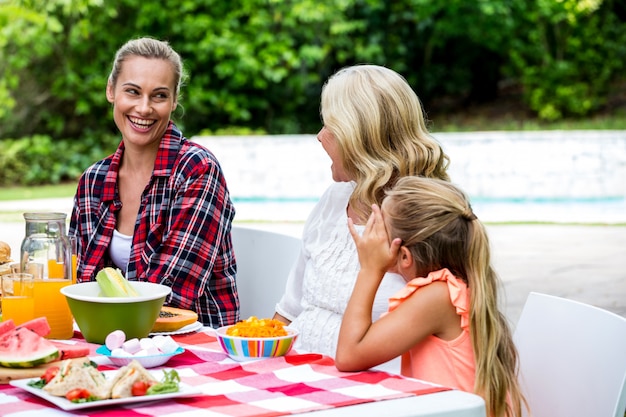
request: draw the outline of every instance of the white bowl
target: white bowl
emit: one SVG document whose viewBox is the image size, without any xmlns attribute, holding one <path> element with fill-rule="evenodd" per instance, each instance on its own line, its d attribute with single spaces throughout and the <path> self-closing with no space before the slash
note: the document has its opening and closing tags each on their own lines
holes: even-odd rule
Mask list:
<svg viewBox="0 0 626 417">
<path fill-rule="evenodd" d="M 166 354 L 165 353 L 157 355 L 141 356 L 112 356 L 110 351 L 104 344 L 95 351 L 99 354 L 108 357 L 113 364 L 121 367 L 129 364 L 133 359 L 138 361 L 144 368 L 152 368 L 163 365 L 169 361 L 174 356 L 181 354 L 185 351 L 183 347 L 178 347 L 174 352 Z"/>
</svg>

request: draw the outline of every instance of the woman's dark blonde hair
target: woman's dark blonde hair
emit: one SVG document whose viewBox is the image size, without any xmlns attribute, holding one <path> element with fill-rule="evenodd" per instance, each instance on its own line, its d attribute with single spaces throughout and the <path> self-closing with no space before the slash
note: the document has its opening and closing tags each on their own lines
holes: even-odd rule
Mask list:
<svg viewBox="0 0 626 417">
<path fill-rule="evenodd" d="M 169 62 L 172 66 L 174 75 L 175 93 L 175 98 L 178 99 L 181 88 L 187 77 L 187 75 L 184 69 L 180 55 L 166 42 L 147 37 L 130 40 L 118 49 L 113 62 L 112 69 L 108 78 L 108 82 L 115 87 L 125 59 L 135 56 L 139 56 L 151 59 L 161 59 Z"/>
<path fill-rule="evenodd" d="M 369 217 L 372 203 L 381 204 L 385 189 L 391 187 L 400 176 L 417 175 L 448 180 L 447 170 L 449 159 L 439 144 L 428 132 L 419 98 L 401 75 L 390 69 L 374 65 L 358 65 L 342 69 L 329 78 L 323 88 L 321 98 L 321 114 L 324 125 L 334 135 L 341 153 L 343 166 L 357 185 L 350 199 L 350 205 L 363 220 Z"/>
<path fill-rule="evenodd" d="M 466 282 L 470 291 L 470 333 L 476 364 L 474 391 L 483 397 L 486 403 L 488 414 L 493 417 L 506 417 L 521 416 L 521 407 L 526 404 L 518 383 L 518 356 L 507 321 L 498 308 L 498 292 L 500 283 L 497 275 L 491 266 L 489 240 L 484 226 L 475 216 L 466 195 L 450 182 L 420 177 L 407 177 L 399 179 L 393 189 L 387 191 L 384 201 L 384 218 L 391 238 L 401 238 L 404 246 L 409 249 L 418 267 L 418 276 L 425 276 L 430 272 L 446 268 L 458 278 Z"/>
</svg>

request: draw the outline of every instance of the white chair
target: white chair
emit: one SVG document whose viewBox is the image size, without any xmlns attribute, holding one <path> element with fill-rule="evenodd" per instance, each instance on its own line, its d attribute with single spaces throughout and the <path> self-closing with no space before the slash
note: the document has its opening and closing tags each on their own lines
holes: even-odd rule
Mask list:
<svg viewBox="0 0 626 417">
<path fill-rule="evenodd" d="M 533 417 L 624 417 L 626 405 L 626 318 L 587 304 L 553 296 L 531 292 L 526 302 L 514 333 L 514 338 L 520 357 L 520 380 Z"/>
<path fill-rule="evenodd" d="M 295 237 L 284 234 L 234 225 L 232 229 L 232 240 L 237 263 L 237 286 L 240 303 L 240 319 L 246 319 L 253 315 L 259 318 L 273 318 L 276 304 L 284 293 L 287 276 L 299 253 L 301 246 L 301 240 Z"/>
</svg>

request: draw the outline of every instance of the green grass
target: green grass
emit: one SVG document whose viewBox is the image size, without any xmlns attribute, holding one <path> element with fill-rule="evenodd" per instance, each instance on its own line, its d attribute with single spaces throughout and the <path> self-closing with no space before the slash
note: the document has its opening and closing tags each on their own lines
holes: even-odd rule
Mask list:
<svg viewBox="0 0 626 417">
<path fill-rule="evenodd" d="M 65 183 L 67 184 L 20 187 L 0 187 L 0 201 L 27 200 L 55 198 L 70 198 L 74 196 L 76 189 L 76 183 Z M 12 211 L 11 209 L 4 211 L 0 211 L 0 223 L 12 223 L 24 221 L 23 210 Z"/>
<path fill-rule="evenodd" d="M 619 109 L 610 114 L 600 114 L 595 116 L 578 119 L 567 119 L 551 122 L 539 120 L 535 117 L 530 117 L 518 109 L 510 111 L 505 104 L 500 108 L 496 105 L 474 109 L 465 113 L 449 114 L 437 114 L 429 115 L 431 119 L 430 130 L 434 132 L 460 132 L 483 131 L 526 131 L 549 130 L 626 130 L 626 109 Z"/>
<path fill-rule="evenodd" d="M 75 194 L 77 183 L 68 183 L 66 184 L 52 185 L 36 186 L 0 188 L 0 201 L 25 200 L 36 199 L 74 197 L 72 196 Z"/>
</svg>

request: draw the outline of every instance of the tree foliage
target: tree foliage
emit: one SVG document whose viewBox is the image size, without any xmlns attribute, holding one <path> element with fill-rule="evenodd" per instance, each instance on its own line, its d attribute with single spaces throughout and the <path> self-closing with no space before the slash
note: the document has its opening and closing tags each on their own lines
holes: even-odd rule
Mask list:
<svg viewBox="0 0 626 417">
<path fill-rule="evenodd" d="M 624 6 L 620 1 L 604 0 L 537 0 L 533 2 L 515 2 L 517 19 L 508 64 L 512 73 L 524 87 L 526 104 L 543 119 L 556 120 L 568 116 L 584 117 L 591 114 L 606 104 L 607 93 L 612 84 L 623 72 L 626 61 L 626 26 L 624 22 Z"/>
<path fill-rule="evenodd" d="M 56 139 L 84 140 L 96 144 L 100 137 L 116 134 L 104 92 L 114 53 L 127 40 L 142 35 L 168 40 L 182 56 L 189 76 L 175 118 L 187 135 L 236 129 L 274 133 L 310 133 L 319 130 L 319 96 L 323 81 L 340 67 L 358 63 L 373 63 L 389 66 L 405 76 L 427 107 L 447 103 L 464 106 L 495 99 L 503 82 L 519 85 L 528 108 L 547 120 L 589 116 L 606 104 L 607 91 L 623 72 L 626 59 L 625 9 L 619 0 L 451 0 L 445 1 L 425 0 L 0 0 L 0 138 L 46 135 Z"/>
</svg>

